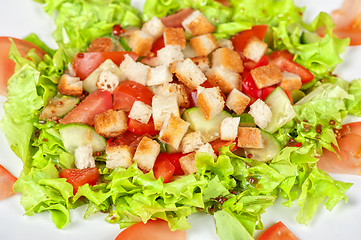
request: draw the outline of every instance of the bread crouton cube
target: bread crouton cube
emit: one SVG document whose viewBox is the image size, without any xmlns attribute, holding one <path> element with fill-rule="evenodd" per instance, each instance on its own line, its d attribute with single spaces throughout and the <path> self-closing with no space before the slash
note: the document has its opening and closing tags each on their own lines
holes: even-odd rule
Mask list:
<svg viewBox="0 0 361 240">
<path fill-rule="evenodd" d="M 228 39 L 219 39 L 218 41 L 217 39 L 217 43 L 219 47 L 224 48 L 228 48 L 232 50 L 234 50 L 234 47 L 232 41 Z"/>
<path fill-rule="evenodd" d="M 93 151 L 91 145 L 85 145 L 87 146 L 82 146 L 78 147 L 75 151 L 75 165 L 78 169 L 82 169 L 95 167 L 95 160 L 93 156 Z"/>
<path fill-rule="evenodd" d="M 240 85 L 240 81 L 241 79 L 240 75 L 236 72 L 229 70 L 221 65 L 219 66 L 213 67 L 206 72 L 207 79 L 215 86 L 218 86 L 224 94 L 229 94 L 234 88 L 238 89 Z"/>
<path fill-rule="evenodd" d="M 233 89 L 228 96 L 226 101 L 226 105 L 229 109 L 233 111 L 237 114 L 242 114 L 250 102 L 250 98 L 246 95 L 237 89 Z"/>
<path fill-rule="evenodd" d="M 153 41 L 153 37 L 147 33 L 143 31 L 139 30 L 135 31 L 134 31 L 131 36 L 129 41 L 129 45 L 132 49 L 132 51 L 136 53 L 140 56 L 148 56 L 152 48 Z"/>
<path fill-rule="evenodd" d="M 212 119 L 213 117 L 217 115 L 223 110 L 225 102 L 220 92 L 220 91 L 219 87 L 215 87 L 211 88 L 206 88 L 201 91 L 197 96 L 197 104 L 199 108 L 203 114 L 206 120 Z"/>
<path fill-rule="evenodd" d="M 266 128 L 269 123 L 271 120 L 272 116 L 272 112 L 270 108 L 265 102 L 260 99 L 258 99 L 250 106 L 250 110 L 249 113 L 254 119 L 254 121 L 258 127 L 259 126 L 262 129 Z"/>
<path fill-rule="evenodd" d="M 175 95 L 164 96 L 158 95 L 154 95 L 152 101 L 152 105 L 153 115 L 154 125 L 156 130 L 161 130 L 163 125 L 163 123 L 166 119 L 168 115 L 173 114 L 173 115 L 178 117 L 180 116 L 178 104 L 177 103 L 177 99 Z"/>
<path fill-rule="evenodd" d="M 186 41 L 183 28 L 178 28 L 166 27 L 164 30 L 163 37 L 164 35 L 164 42 L 165 46 L 170 45 L 177 45 L 181 47 L 181 49 L 184 49 L 186 45 Z"/>
<path fill-rule="evenodd" d="M 206 73 L 210 68 L 210 62 L 208 57 L 206 56 L 197 56 L 199 57 L 194 57 L 190 58 L 198 67 L 203 73 Z"/>
<path fill-rule="evenodd" d="M 100 38 L 97 38 L 93 40 L 87 50 L 87 52 L 106 52 L 115 51 L 116 48 L 114 42 L 108 37 L 104 37 Z"/>
<path fill-rule="evenodd" d="M 94 127 L 97 133 L 107 138 L 115 137 L 123 133 L 127 130 L 128 126 L 127 121 L 127 117 L 124 111 L 120 110 L 115 111 L 111 109 L 108 110 L 95 116 L 94 121 Z"/>
<path fill-rule="evenodd" d="M 237 146 L 243 148 L 263 148 L 263 140 L 260 129 L 252 127 L 239 127 L 238 130 L 238 137 Z"/>
<path fill-rule="evenodd" d="M 129 80 L 131 80 L 139 83 L 143 85 L 146 85 L 148 78 L 150 67 L 146 65 L 139 62 L 136 62 L 127 54 L 122 62 L 119 67 L 121 71 L 126 77 Z"/>
<path fill-rule="evenodd" d="M 212 156 L 213 159 L 217 159 L 217 156 L 214 151 L 210 143 L 206 142 L 208 143 L 203 144 L 196 152 L 197 153 L 205 153 L 211 156 Z"/>
<path fill-rule="evenodd" d="M 146 136 L 144 136 L 140 142 L 135 152 L 133 159 L 134 162 L 137 162 L 137 166 L 143 170 L 148 171 L 152 170 L 155 162 L 160 152 L 160 146 L 158 142 Z"/>
<path fill-rule="evenodd" d="M 179 160 L 182 170 L 184 171 L 185 175 L 189 175 L 197 172 L 196 162 L 195 155 L 197 153 L 193 152 L 192 152 L 180 158 Z"/>
<path fill-rule="evenodd" d="M 106 167 L 110 169 L 114 169 L 118 167 L 122 167 L 127 168 L 132 165 L 133 161 L 134 152 L 135 152 L 134 148 L 130 147 L 127 145 L 120 145 L 116 146 L 107 146 L 106 149 Z"/>
<path fill-rule="evenodd" d="M 258 62 L 265 53 L 267 49 L 268 45 L 264 42 L 257 38 L 258 37 L 252 36 L 248 41 L 243 51 L 243 55 L 247 58 L 253 61 Z"/>
<path fill-rule="evenodd" d="M 285 71 L 283 71 L 282 74 L 283 77 L 281 83 L 280 82 L 280 87 L 285 90 L 297 90 L 301 88 L 302 87 L 302 83 L 301 78 L 299 75 Z"/>
<path fill-rule="evenodd" d="M 180 61 L 184 60 L 184 55 L 182 51 L 180 46 L 176 45 L 168 45 L 163 48 L 157 51 L 157 59 L 158 65 L 163 65 L 168 67 L 169 65 L 170 64 L 176 61 Z"/>
<path fill-rule="evenodd" d="M 190 44 L 197 56 L 206 56 L 212 52 L 212 51 L 218 47 L 217 42 L 213 35 L 209 33 L 210 34 L 206 34 L 195 37 L 190 40 Z"/>
<path fill-rule="evenodd" d="M 239 73 L 243 72 L 243 68 L 244 69 L 242 60 L 240 56 L 237 52 L 232 50 L 228 48 L 219 48 L 213 52 L 212 55 L 212 67 L 217 66 L 222 66 L 228 69 Z"/>
<path fill-rule="evenodd" d="M 154 68 L 150 68 L 147 84 L 149 86 L 159 85 L 171 82 L 173 81 L 173 76 L 168 66 L 167 66 L 161 65 L 163 66 L 158 66 Z"/>
<path fill-rule="evenodd" d="M 197 36 L 202 35 L 207 33 L 211 33 L 215 30 L 215 26 L 213 26 L 203 14 L 198 10 L 196 10 L 185 19 L 182 21 L 182 25 L 186 31 L 190 32 L 192 35 Z"/>
<path fill-rule="evenodd" d="M 164 96 L 175 95 L 177 99 L 178 106 L 182 108 L 188 108 L 190 103 L 187 91 L 184 85 L 182 84 L 173 83 L 169 83 L 167 84 L 163 84 L 156 90 L 156 94 Z"/>
<path fill-rule="evenodd" d="M 152 17 L 149 21 L 145 22 L 140 30 L 148 34 L 153 37 L 154 41 L 155 40 L 162 36 L 164 31 L 165 27 L 164 25 L 160 19 L 156 17 Z"/>
<path fill-rule="evenodd" d="M 240 121 L 240 117 L 228 117 L 224 119 L 223 119 L 220 126 L 220 134 L 221 140 L 233 141 L 237 138 L 238 132 L 238 126 Z"/>
<path fill-rule="evenodd" d="M 100 73 L 99 76 L 97 83 L 96 82 L 97 89 L 108 91 L 109 91 L 111 94 L 114 90 L 118 85 L 120 80 L 118 76 L 114 74 L 110 71 L 104 71 Z"/>
<path fill-rule="evenodd" d="M 163 126 L 159 134 L 159 140 L 170 145 L 171 146 L 176 149 L 178 149 L 182 139 L 187 131 L 190 124 L 190 123 L 185 121 L 178 116 L 174 116 L 173 114 L 170 114 L 165 121 L 164 120 Z"/>
<path fill-rule="evenodd" d="M 279 67 L 272 63 L 270 63 L 270 64 L 252 69 L 250 73 L 251 74 L 258 89 L 259 89 L 277 84 L 281 82 L 283 77 L 281 71 Z"/>
<path fill-rule="evenodd" d="M 193 131 L 195 132 L 191 132 L 185 135 L 181 142 L 181 143 L 180 147 L 183 154 L 189 153 L 199 149 L 204 143 L 203 143 L 200 132 L 198 131 Z"/>
<path fill-rule="evenodd" d="M 174 62 L 170 64 L 170 68 L 171 72 L 175 74 L 177 76 L 178 80 L 185 84 L 186 86 L 192 90 L 198 89 L 197 88 L 197 87 L 207 80 L 207 79 L 204 74 L 191 59 L 187 58 L 186 60 Z"/>
<path fill-rule="evenodd" d="M 82 95 L 83 91 L 83 83 L 80 79 L 79 77 L 73 77 L 68 74 L 63 74 L 59 82 L 58 86 L 58 90 L 61 94 L 66 95 L 74 96 L 78 96 Z"/>
<path fill-rule="evenodd" d="M 147 124 L 152 114 L 152 107 L 148 105 L 141 101 L 135 101 L 132 107 L 128 116 L 129 118 L 134 119 L 144 124 Z"/>
</svg>

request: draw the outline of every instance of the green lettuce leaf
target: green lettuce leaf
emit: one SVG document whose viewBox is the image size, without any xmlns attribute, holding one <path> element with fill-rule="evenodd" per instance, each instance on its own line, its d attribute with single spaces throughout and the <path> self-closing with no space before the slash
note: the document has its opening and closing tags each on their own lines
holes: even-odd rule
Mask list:
<svg viewBox="0 0 361 240">
<path fill-rule="evenodd" d="M 349 113 L 354 115 L 357 116 L 361 116 L 361 79 L 354 79 L 349 85 L 348 94 L 352 95 L 355 98 L 353 99 L 347 99 L 346 102 L 346 107 Z"/>
</svg>

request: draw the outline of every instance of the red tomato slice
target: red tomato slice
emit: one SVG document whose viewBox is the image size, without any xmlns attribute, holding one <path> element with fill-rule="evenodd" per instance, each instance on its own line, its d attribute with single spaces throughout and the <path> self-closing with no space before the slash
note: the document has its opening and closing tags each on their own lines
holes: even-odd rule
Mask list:
<svg viewBox="0 0 361 240">
<path fill-rule="evenodd" d="M 96 90 L 88 95 L 83 101 L 63 118 L 58 121 L 63 124 L 72 123 L 84 123 L 90 125 L 94 125 L 94 118 L 96 115 L 106 111 L 112 108 L 112 97 L 110 92 L 106 91 Z"/>
<path fill-rule="evenodd" d="M 153 170 L 155 178 L 158 179 L 161 177 L 162 177 L 164 181 L 162 182 L 167 183 L 168 183 L 173 175 L 175 170 L 175 166 L 166 158 L 157 158 L 157 159 L 154 165 Z"/>
<path fill-rule="evenodd" d="M 234 50 L 240 53 L 242 53 L 244 48 L 251 37 L 255 36 L 261 40 L 263 41 L 264 38 L 266 34 L 268 26 L 266 25 L 255 25 L 257 26 L 253 26 L 251 29 L 240 32 L 233 36 L 230 40 L 232 41 L 234 48 Z"/>
<path fill-rule="evenodd" d="M 262 91 L 262 98 L 260 98 L 264 101 L 268 96 L 276 87 L 272 86 L 268 86 L 270 87 L 265 87 L 261 89 Z M 290 101 L 293 106 L 293 103 L 292 94 L 290 90 L 285 90 L 283 89 Z"/>
<path fill-rule="evenodd" d="M 162 23 L 167 27 L 182 28 L 183 28 L 182 23 L 182 21 L 188 17 L 190 15 L 191 15 L 194 10 L 190 8 L 186 8 L 174 14 L 161 18 Z"/>
<path fill-rule="evenodd" d="M 281 50 L 277 51 L 275 51 L 269 56 L 269 60 L 270 59 L 272 60 L 277 58 L 279 57 L 283 57 L 291 61 L 293 61 L 294 55 L 292 54 L 287 50 Z"/>
<path fill-rule="evenodd" d="M 162 152 L 164 153 L 160 153 L 157 159 L 166 159 L 170 161 L 173 165 L 175 168 L 174 174 L 179 175 L 184 175 L 184 172 L 182 168 L 181 167 L 179 160 L 182 157 L 186 155 L 187 154 L 179 153 L 170 153 Z"/>
<path fill-rule="evenodd" d="M 330 173 L 343 173 L 350 174 L 361 175 L 361 122 L 355 122 L 348 124 L 344 125 L 342 129 L 339 132 L 341 137 L 338 141 L 339 151 L 335 146 L 334 148 L 336 152 L 341 158 L 340 160 L 335 153 L 325 150 L 317 163 L 318 167 L 323 170 Z"/>
<path fill-rule="evenodd" d="M 151 53 L 152 51 L 155 55 L 156 57 L 157 55 L 158 50 L 159 50 L 165 47 L 164 38 L 162 35 L 160 38 L 159 38 L 155 41 L 154 42 L 152 46 Z"/>
<path fill-rule="evenodd" d="M 11 60 L 9 58 L 9 52 L 11 44 L 9 37 L 0 37 L 0 95 L 6 96 L 7 94 L 7 84 L 8 80 L 12 75 L 14 73 L 15 63 Z M 35 45 L 24 40 L 19 39 L 15 38 L 12 38 L 21 56 L 25 57 L 28 52 L 32 49 L 35 49 L 35 54 L 39 55 L 42 59 L 46 53 L 41 49 Z"/>
<path fill-rule="evenodd" d="M 6 169 L 0 164 L 0 200 L 7 198 L 15 194 L 15 193 L 13 190 L 13 185 L 17 179 L 16 177 L 15 177 Z"/>
<path fill-rule="evenodd" d="M 124 230 L 117 236 L 115 240 L 172 240 L 186 240 L 186 231 L 178 231 L 180 230 L 172 231 L 170 230 L 167 222 L 163 220 L 158 219 L 156 220 L 149 220 L 145 225 L 142 221 L 129 227 Z"/>
<path fill-rule="evenodd" d="M 122 61 L 124 60 L 124 56 L 127 54 L 135 60 L 138 58 L 137 54 L 133 52 L 119 51 L 116 51 L 112 52 L 98 52 L 80 53 L 76 54 L 73 64 L 73 67 L 76 73 L 76 76 L 80 77 L 81 80 L 83 80 L 88 76 L 101 64 L 107 59 L 111 59 L 115 64 L 119 66 Z"/>
<path fill-rule="evenodd" d="M 128 123 L 128 130 L 133 133 L 140 135 L 148 134 L 152 135 L 156 135 L 160 132 L 156 130 L 155 131 L 154 122 L 152 118 L 151 118 L 147 124 L 144 124 L 136 120 L 129 118 Z"/>
<path fill-rule="evenodd" d="M 65 169 L 60 172 L 59 175 L 60 178 L 66 178 L 69 183 L 73 185 L 73 191 L 74 195 L 75 195 L 79 187 L 85 184 L 94 185 L 97 183 L 99 176 L 99 172 L 97 168 L 93 167 L 94 168 L 76 169 Z"/>
<path fill-rule="evenodd" d="M 298 240 L 298 239 L 284 224 L 280 221 L 270 227 L 266 230 L 262 234 L 258 239 L 259 240 Z"/>
<path fill-rule="evenodd" d="M 113 108 L 116 110 L 121 109 L 127 112 L 129 112 L 133 104 L 136 100 L 141 101 L 148 105 L 152 105 L 152 99 L 154 95 L 152 91 L 143 85 L 139 83 L 132 81 L 128 80 L 119 84 L 115 90 L 113 92 L 114 97 Z"/>
<path fill-rule="evenodd" d="M 225 146 L 228 146 L 236 142 L 234 141 L 230 141 L 218 139 L 216 140 L 215 140 L 211 142 L 210 143 L 216 155 L 220 154 L 219 153 L 219 149 Z M 235 146 L 230 150 L 233 151 L 237 149 L 237 144 L 235 144 Z"/>
</svg>

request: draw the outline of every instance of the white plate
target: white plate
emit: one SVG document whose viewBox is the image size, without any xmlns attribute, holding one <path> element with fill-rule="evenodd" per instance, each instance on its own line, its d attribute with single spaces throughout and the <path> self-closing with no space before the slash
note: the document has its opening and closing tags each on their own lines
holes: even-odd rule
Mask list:
<svg viewBox="0 0 361 240">
<path fill-rule="evenodd" d="M 57 229 L 52 222 L 49 213 L 43 213 L 32 216 L 23 216 L 24 211 L 20 203 L 20 196 L 16 195 L 0 202 L 0 238 L 4 240 L 11 239 L 47 239 L 58 240 L 98 239 L 111 240 L 115 238 L 120 231 L 118 225 L 109 224 L 104 221 L 105 215 L 99 213 L 87 220 L 82 219 L 85 207 L 71 211 L 72 222 L 62 230 Z M 269 208 L 262 217 L 265 228 L 278 221 L 282 221 L 301 239 L 327 239 L 331 240 L 342 239 L 355 239 L 360 238 L 359 232 L 361 216 L 361 176 L 333 175 L 337 179 L 355 183 L 347 193 L 349 200 L 348 204 L 341 203 L 330 213 L 322 206 L 316 213 L 309 226 L 300 225 L 295 221 L 298 210 L 297 206 L 290 208 L 284 208 L 278 200 L 274 206 Z M 52 47 L 56 46 L 50 35 L 54 28 L 51 18 L 44 13 L 40 5 L 30 0 L 11 0 L 1 2 L 0 15 L 0 36 L 11 36 L 21 38 L 32 32 L 36 33 L 40 38 Z M 187 240 L 205 239 L 214 240 L 218 239 L 212 217 L 201 214 L 194 214 L 189 218 L 192 227 L 188 232 Z M 345 61 L 335 70 L 338 74 L 348 80 L 361 76 L 361 69 L 358 65 L 361 58 L 361 47 L 347 48 L 346 53 L 342 56 Z M 16 176 L 19 176 L 23 164 L 11 151 L 7 144 L 4 135 L 0 132 L 0 163 Z M 305 16 L 308 20 L 316 16 L 318 12 L 322 10 L 328 12 L 340 6 L 343 1 L 313 0 L 295 0 L 301 6 L 308 6 Z M 353 117 L 346 121 L 355 121 Z"/>
</svg>

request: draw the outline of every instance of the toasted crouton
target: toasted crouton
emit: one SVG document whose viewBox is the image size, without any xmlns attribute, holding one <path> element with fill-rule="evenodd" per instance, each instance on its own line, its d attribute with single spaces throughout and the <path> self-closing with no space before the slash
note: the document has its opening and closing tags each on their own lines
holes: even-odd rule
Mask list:
<svg viewBox="0 0 361 240">
<path fill-rule="evenodd" d="M 173 83 L 169 83 L 167 84 L 163 84 L 155 90 L 156 94 L 164 96 L 175 95 L 177 99 L 178 106 L 182 108 L 188 108 L 190 103 L 187 91 L 184 85 L 182 84 Z"/>
<path fill-rule="evenodd" d="M 211 119 L 222 111 L 225 103 L 220 91 L 219 87 L 215 87 L 211 88 L 207 88 L 203 89 L 199 94 L 198 92 L 197 100 L 197 104 L 199 108 L 203 114 L 206 120 L 207 120 Z"/>
<path fill-rule="evenodd" d="M 168 45 L 163 48 L 157 51 L 157 57 L 158 65 L 161 65 L 170 66 L 168 65 L 176 61 L 180 61 L 184 60 L 184 56 L 181 50 L 181 47 L 177 45 Z"/>
<path fill-rule="evenodd" d="M 236 72 L 230 70 L 222 66 L 217 66 L 212 68 L 206 72 L 207 79 L 215 86 L 221 87 L 220 88 L 224 94 L 229 94 L 234 88 L 238 89 L 240 85 L 240 81 L 241 79 L 240 75 Z"/>
<path fill-rule="evenodd" d="M 205 153 L 211 156 L 215 159 L 217 159 L 217 157 L 210 143 L 206 142 L 208 143 L 206 143 L 199 148 L 196 152 L 197 153 Z"/>
<path fill-rule="evenodd" d="M 258 39 L 257 37 L 253 36 L 248 41 L 243 51 L 243 55 L 247 58 L 256 62 L 258 62 L 263 55 L 264 55 L 266 51 L 268 46 L 267 43 L 264 42 Z"/>
<path fill-rule="evenodd" d="M 229 109 L 234 111 L 237 114 L 242 114 L 250 102 L 250 98 L 237 89 L 233 89 L 229 95 L 228 96 L 226 101 L 226 105 Z"/>
<path fill-rule="evenodd" d="M 108 110 L 95 116 L 94 121 L 94 126 L 97 133 L 103 136 L 108 138 L 115 137 L 123 133 L 127 130 L 128 126 L 127 121 L 127 117 L 123 110 L 119 110 L 115 111 L 111 109 Z"/>
<path fill-rule="evenodd" d="M 261 132 L 258 128 L 248 127 L 239 127 L 238 130 L 238 137 L 237 146 L 243 148 L 263 148 L 263 139 L 261 133 Z"/>
<path fill-rule="evenodd" d="M 181 142 L 181 144 L 180 146 L 183 154 L 189 153 L 199 149 L 204 143 L 203 143 L 200 132 L 196 131 L 195 132 L 191 132 L 185 135 Z"/>
<path fill-rule="evenodd" d="M 148 34 L 153 37 L 154 41 L 155 40 L 162 36 L 162 35 L 164 31 L 165 27 L 161 20 L 155 16 L 148 21 L 144 23 L 141 29 L 141 31 L 142 31 Z"/>
<path fill-rule="evenodd" d="M 189 43 L 189 41 L 186 45 L 185 49 L 183 50 L 184 58 L 191 58 L 196 57 L 196 54 L 193 49 Z"/>
<path fill-rule="evenodd" d="M 243 63 L 240 56 L 237 52 L 232 50 L 228 48 L 219 48 L 212 53 L 212 67 L 218 66 L 222 66 L 228 69 L 239 73 L 243 72 Z"/>
<path fill-rule="evenodd" d="M 160 146 L 158 142 L 146 136 L 144 136 L 141 141 L 140 141 L 133 158 L 133 161 L 136 161 L 139 168 L 143 170 L 148 171 L 152 170 L 152 169 L 157 158 L 160 152 Z"/>
<path fill-rule="evenodd" d="M 75 151 L 75 165 L 78 169 L 82 169 L 95 167 L 95 160 L 93 156 L 93 153 L 91 145 L 85 145 L 87 146 L 82 146 L 78 147 Z"/>
<path fill-rule="evenodd" d="M 186 41 L 183 28 L 178 28 L 166 27 L 164 30 L 164 34 L 163 32 L 165 46 L 170 45 L 177 45 L 181 47 L 181 49 L 184 49 L 186 45 Z"/>
<path fill-rule="evenodd" d="M 301 78 L 299 75 L 285 71 L 283 71 L 282 74 L 283 77 L 281 83 L 280 82 L 280 87 L 285 90 L 296 90 L 301 88 L 302 87 L 302 83 Z"/>
<path fill-rule="evenodd" d="M 228 117 L 224 119 L 223 119 L 220 126 L 220 134 L 221 140 L 234 141 L 236 138 L 238 134 L 238 126 L 240 121 L 240 117 Z"/>
<path fill-rule="evenodd" d="M 196 162 L 195 155 L 197 153 L 193 152 L 192 152 L 180 158 L 179 160 L 182 170 L 184 171 L 185 175 L 189 175 L 197 172 Z"/>
<path fill-rule="evenodd" d="M 232 41 L 228 39 L 219 39 L 218 41 L 217 39 L 217 43 L 219 47 L 224 48 L 228 48 L 232 50 L 234 50 L 234 47 Z"/>
<path fill-rule="evenodd" d="M 175 74 L 179 80 L 185 84 L 186 86 L 192 90 L 194 90 L 201 84 L 205 81 L 206 81 L 206 77 L 203 73 L 191 59 L 188 58 L 184 60 L 171 63 L 170 66 L 171 72 Z"/>
<path fill-rule="evenodd" d="M 190 40 L 190 44 L 195 52 L 197 56 L 206 56 L 212 52 L 212 51 L 218 47 L 217 42 L 212 34 L 208 33 L 210 34 L 206 34 L 195 37 Z"/>
<path fill-rule="evenodd" d="M 185 19 L 182 21 L 182 25 L 185 29 L 187 31 L 191 33 L 192 35 L 197 36 L 202 35 L 207 33 L 211 33 L 215 30 L 215 26 L 213 26 L 203 14 L 198 10 L 196 10 L 190 15 Z"/>
<path fill-rule="evenodd" d="M 126 77 L 129 80 L 131 80 L 139 83 L 143 85 L 146 85 L 148 78 L 150 67 L 146 65 L 139 62 L 135 62 L 128 54 L 124 56 L 126 57 L 125 58 L 119 67 L 122 72 Z"/>
<path fill-rule="evenodd" d="M 178 27 L 178 28 L 182 27 L 182 26 L 181 22 L 191 14 L 194 10 L 190 8 L 185 8 L 175 13 L 165 17 L 161 18 L 162 23 L 167 27 Z"/>
<path fill-rule="evenodd" d="M 264 102 L 260 99 L 257 99 L 250 107 L 250 109 L 249 114 L 253 117 L 256 124 L 257 125 L 261 128 L 263 129 L 267 127 L 267 126 L 271 120 L 272 116 L 272 112 L 269 106 Z"/>
<path fill-rule="evenodd" d="M 177 102 L 177 99 L 175 95 L 164 96 L 158 95 L 154 95 L 152 101 L 153 118 L 156 131 L 157 130 L 161 130 L 163 123 L 166 119 L 169 114 L 173 114 L 173 115 L 178 117 L 180 116 L 179 109 Z"/>
<path fill-rule="evenodd" d="M 252 69 L 250 73 L 251 74 L 258 89 L 259 89 L 277 84 L 281 82 L 283 77 L 281 71 L 279 67 L 272 63 L 270 63 L 270 64 Z"/>
<path fill-rule="evenodd" d="M 108 52 L 116 50 L 114 45 L 115 45 L 111 39 L 112 38 L 107 37 L 103 37 L 101 38 L 97 38 L 92 41 L 88 49 L 87 48 L 87 52 Z"/>
<path fill-rule="evenodd" d="M 58 86 L 58 90 L 61 94 L 74 96 L 78 96 L 82 95 L 83 91 L 83 82 L 79 80 L 81 79 L 78 77 L 73 77 L 68 74 L 63 74 L 59 82 Z"/>
<path fill-rule="evenodd" d="M 168 66 L 161 65 L 163 66 L 158 66 L 154 68 L 150 68 L 147 84 L 149 86 L 159 85 L 167 83 L 172 82 L 173 78 L 173 76 Z"/>
<path fill-rule="evenodd" d="M 106 167 L 110 169 L 114 169 L 118 167 L 122 167 L 127 168 L 132 165 L 133 162 L 132 162 L 135 150 L 127 145 L 122 145 L 118 146 L 107 146 L 106 149 Z"/>
<path fill-rule="evenodd" d="M 198 67 L 203 73 L 205 73 L 210 69 L 210 65 L 209 58 L 206 56 L 197 56 L 199 57 L 194 57 L 190 58 Z"/>
<path fill-rule="evenodd" d="M 159 140 L 170 145 L 171 146 L 176 149 L 178 149 L 182 139 L 187 131 L 190 124 L 190 123 L 185 121 L 178 116 L 173 116 L 175 115 L 171 114 L 169 115 L 168 115 L 166 120 L 164 121 L 163 126 L 159 134 Z"/>
<path fill-rule="evenodd" d="M 147 33 L 143 31 L 139 30 L 135 31 L 134 31 L 131 36 L 129 41 L 129 45 L 132 49 L 132 51 L 136 53 L 140 56 L 145 56 L 149 55 L 150 52 L 152 47 L 153 41 L 153 37 Z"/>
<path fill-rule="evenodd" d="M 129 118 L 134 119 L 144 124 L 147 124 L 152 114 L 152 107 L 140 101 L 135 101 L 128 116 Z"/>
<path fill-rule="evenodd" d="M 111 93 L 112 93 L 119 83 L 119 77 L 111 72 L 112 71 L 104 71 L 100 73 L 97 83 L 96 82 L 97 89 L 108 91 Z"/>
</svg>

